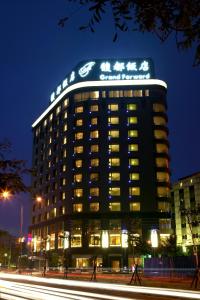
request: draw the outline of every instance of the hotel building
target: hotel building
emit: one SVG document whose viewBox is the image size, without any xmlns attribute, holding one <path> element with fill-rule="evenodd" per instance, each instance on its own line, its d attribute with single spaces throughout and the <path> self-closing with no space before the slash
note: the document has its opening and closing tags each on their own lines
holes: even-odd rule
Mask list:
<svg viewBox="0 0 200 300">
<path fill-rule="evenodd" d="M 174 207 L 175 223 L 176 232 L 177 240 L 177 246 L 182 246 L 183 250 L 186 251 L 188 247 L 200 245 L 200 172 L 188 176 L 180 179 L 173 185 L 171 194 Z"/>
<path fill-rule="evenodd" d="M 33 124 L 33 166 L 36 175 L 32 179 L 33 192 L 32 217 L 30 229 L 32 236 L 32 249 L 35 254 L 54 251 L 60 255 L 64 253 L 68 256 L 69 265 L 75 267 L 88 267 L 92 256 L 97 256 L 98 264 L 108 267 L 121 267 L 130 265 L 132 256 L 129 244 L 130 237 L 137 236 L 149 242 L 152 230 L 157 232 L 161 240 L 169 236 L 171 230 L 170 197 L 169 147 L 167 123 L 166 82 L 155 79 L 152 59 L 108 59 L 101 60 L 84 61 L 78 64 L 51 94 L 49 106 Z M 42 200 L 38 204 L 37 199 Z"/>
</svg>

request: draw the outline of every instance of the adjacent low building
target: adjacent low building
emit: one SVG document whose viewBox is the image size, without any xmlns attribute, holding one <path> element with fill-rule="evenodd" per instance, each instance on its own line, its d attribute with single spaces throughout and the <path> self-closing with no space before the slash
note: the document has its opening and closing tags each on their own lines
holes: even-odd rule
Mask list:
<svg viewBox="0 0 200 300">
<path fill-rule="evenodd" d="M 175 230 L 177 238 L 177 245 L 182 246 L 184 251 L 187 251 L 188 247 L 200 245 L 200 172 L 198 172 L 185 177 L 181 178 L 173 185 L 172 190 L 172 200 L 174 204 Z"/>
<path fill-rule="evenodd" d="M 167 86 L 165 82 L 155 78 L 152 59 L 107 59 L 80 62 L 57 87 L 50 97 L 50 105 L 33 124 L 33 166 L 36 175 L 33 179 L 33 201 L 31 227 L 33 252 L 38 253 L 55 251 L 60 255 L 65 252 L 68 258 L 70 266 L 79 267 L 89 266 L 91 257 L 96 256 L 98 264 L 117 268 L 130 265 L 132 254 L 128 246 L 130 238 L 139 237 L 146 241 L 150 241 L 152 233 L 158 233 L 161 240 L 169 236 L 171 232 L 171 226 L 169 154 L 167 106 L 166 98 Z M 41 200 L 38 204 L 36 199 Z"/>
</svg>

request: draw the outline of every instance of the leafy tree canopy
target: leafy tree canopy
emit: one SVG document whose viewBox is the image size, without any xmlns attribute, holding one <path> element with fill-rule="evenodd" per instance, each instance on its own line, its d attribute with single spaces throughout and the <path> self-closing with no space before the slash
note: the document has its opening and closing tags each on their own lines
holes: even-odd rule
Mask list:
<svg viewBox="0 0 200 300">
<path fill-rule="evenodd" d="M 7 157 L 11 147 L 10 143 L 7 141 L 2 141 L 4 142 L 0 142 L 0 194 L 2 198 L 2 192 L 6 190 L 10 192 L 12 194 L 23 192 L 27 192 L 29 189 L 25 184 L 23 180 L 23 175 L 31 172 L 30 171 L 30 170 L 26 168 L 26 165 L 24 160 L 9 159 Z"/>
<path fill-rule="evenodd" d="M 90 15 L 89 19 L 85 25 L 80 26 L 80 30 L 88 29 L 95 33 L 95 28 L 96 24 L 101 22 L 106 12 L 111 10 L 113 17 L 111 21 L 114 26 L 114 32 L 113 41 L 117 41 L 118 33 L 119 31 L 124 32 L 129 31 L 148 32 L 152 33 L 156 36 L 163 42 L 171 35 L 174 34 L 176 38 L 176 44 L 179 50 L 183 50 L 188 49 L 194 46 L 196 50 L 194 61 L 194 67 L 200 64 L 200 0 L 144 0 L 140 1 L 136 0 L 87 0 L 67 0 L 70 4 L 74 3 L 79 4 L 82 11 L 89 11 Z M 58 24 L 63 27 L 68 19 L 74 15 L 75 11 L 71 16 L 67 16 L 61 19 Z"/>
</svg>

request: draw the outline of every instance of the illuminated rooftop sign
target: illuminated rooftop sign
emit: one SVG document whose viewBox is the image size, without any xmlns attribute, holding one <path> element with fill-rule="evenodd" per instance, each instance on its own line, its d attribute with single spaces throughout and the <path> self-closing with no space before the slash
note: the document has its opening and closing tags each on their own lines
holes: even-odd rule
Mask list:
<svg viewBox="0 0 200 300">
<path fill-rule="evenodd" d="M 120 59 L 116 60 L 110 59 L 85 61 L 78 64 L 64 79 L 57 87 L 52 93 L 50 97 L 50 102 L 53 102 L 62 92 L 64 90 L 71 85 L 75 83 L 86 81 L 96 81 L 119 80 L 145 80 L 154 78 L 154 68 L 153 63 L 151 59 L 147 58 L 148 59 Z"/>
</svg>

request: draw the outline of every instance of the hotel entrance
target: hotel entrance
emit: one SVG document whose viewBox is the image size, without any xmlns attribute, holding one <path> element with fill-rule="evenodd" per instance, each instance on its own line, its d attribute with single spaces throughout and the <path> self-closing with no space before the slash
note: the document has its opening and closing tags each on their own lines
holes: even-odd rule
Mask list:
<svg viewBox="0 0 200 300">
<path fill-rule="evenodd" d="M 114 272 L 120 272 L 121 264 L 121 257 L 110 257 L 110 262 L 111 270 Z"/>
</svg>

